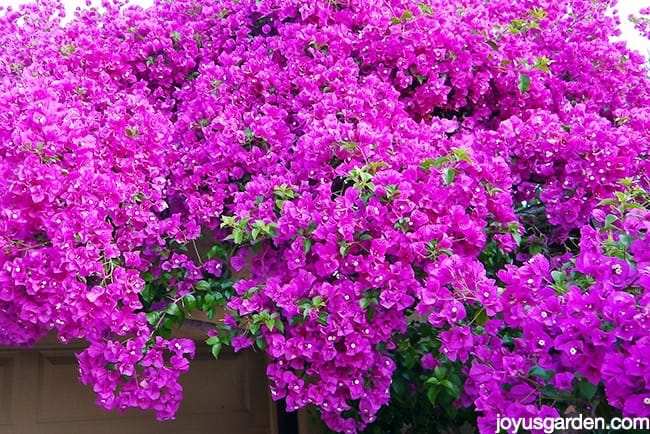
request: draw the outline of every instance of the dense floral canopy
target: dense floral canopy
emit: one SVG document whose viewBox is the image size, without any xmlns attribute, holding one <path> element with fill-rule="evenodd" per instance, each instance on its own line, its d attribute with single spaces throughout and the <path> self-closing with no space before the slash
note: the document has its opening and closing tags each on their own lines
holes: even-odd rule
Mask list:
<svg viewBox="0 0 650 434">
<path fill-rule="evenodd" d="M 104 11 L 78 11 L 70 22 L 61 25 L 62 5 L 45 0 L 0 16 L 0 345 L 29 345 L 53 330 L 62 342 L 82 338 L 90 344 L 79 356 L 81 381 L 93 387 L 104 409 L 153 408 L 161 419 L 173 418 L 182 397 L 178 376 L 188 369 L 195 343 L 172 332 L 187 316 L 200 310 L 212 317 L 221 305 L 228 315 L 207 338 L 216 355 L 223 344 L 239 349 L 255 345 L 268 353 L 272 396 L 285 399 L 290 410 L 314 404 L 329 427 L 339 432 L 356 432 L 375 420 L 378 410 L 389 401 L 401 336 L 414 321 L 422 320 L 436 332 L 423 354 L 422 366 L 437 375 L 429 383 L 432 403 L 443 388 L 455 405 L 475 408 L 482 432 L 494 432 L 496 415 L 559 415 L 561 392 L 578 390 L 586 401 L 601 393 L 611 406 L 630 415 L 650 415 L 650 240 L 646 239 L 650 216 L 645 208 L 650 118 L 650 85 L 642 56 L 611 40 L 617 32 L 610 1 L 574 0 L 315 0 L 160 0 L 149 10 L 106 2 Z M 462 375 L 462 388 L 444 377 L 452 363 Z M 198 239 L 211 240 L 210 252 L 200 255 L 195 246 Z"/>
</svg>

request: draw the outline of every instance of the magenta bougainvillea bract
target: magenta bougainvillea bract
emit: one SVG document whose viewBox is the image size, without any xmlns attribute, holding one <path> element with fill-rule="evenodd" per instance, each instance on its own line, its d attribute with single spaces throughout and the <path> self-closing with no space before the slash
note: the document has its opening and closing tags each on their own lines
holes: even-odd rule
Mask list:
<svg viewBox="0 0 650 434">
<path fill-rule="evenodd" d="M 453 362 L 463 377 L 459 389 L 436 370 L 437 385 L 454 395 L 454 406 L 474 408 L 481 433 L 494 432 L 497 416 L 559 416 L 562 392 L 578 390 L 586 401 L 597 395 L 624 415 L 650 416 L 650 212 L 647 208 L 650 114 L 650 85 L 642 56 L 616 41 L 618 20 L 611 10 L 616 1 L 566 0 L 317 0 L 159 0 L 149 9 L 105 1 L 102 9 L 79 10 L 63 22 L 63 5 L 45 0 L 0 14 L 0 345 L 30 345 L 52 332 L 64 343 L 80 338 L 89 344 L 78 356 L 80 379 L 97 393 L 97 403 L 106 409 L 151 408 L 161 420 L 173 418 L 183 397 L 178 377 L 189 369 L 196 345 L 176 332 L 179 324 L 205 314 L 217 323 L 205 338 L 217 356 L 223 345 L 238 350 L 253 346 L 266 352 L 272 397 L 285 400 L 289 410 L 312 406 L 331 429 L 351 434 L 364 429 L 389 401 L 401 336 L 415 320 L 435 330 L 435 339 L 420 361 L 426 371 Z M 648 20 L 635 18 L 639 30 L 647 32 Z"/>
</svg>

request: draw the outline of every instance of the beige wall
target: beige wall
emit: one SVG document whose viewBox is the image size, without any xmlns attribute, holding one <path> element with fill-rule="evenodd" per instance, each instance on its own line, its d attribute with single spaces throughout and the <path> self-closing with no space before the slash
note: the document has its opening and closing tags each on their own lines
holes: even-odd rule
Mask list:
<svg viewBox="0 0 650 434">
<path fill-rule="evenodd" d="M 265 360 L 260 352 L 246 351 L 239 354 L 224 352 L 216 362 L 207 349 L 198 350 L 189 372 L 183 375 L 181 381 L 184 387 L 184 399 L 175 421 L 158 423 L 152 413 L 133 410 L 124 413 L 104 411 L 94 404 L 95 395 L 91 388 L 80 384 L 77 379 L 77 364 L 74 354 L 81 346 L 62 347 L 56 344 L 42 344 L 39 348 L 27 350 L 0 349 L 0 434 L 211 434 L 273 434 L 274 408 L 269 398 L 265 369 Z"/>
</svg>

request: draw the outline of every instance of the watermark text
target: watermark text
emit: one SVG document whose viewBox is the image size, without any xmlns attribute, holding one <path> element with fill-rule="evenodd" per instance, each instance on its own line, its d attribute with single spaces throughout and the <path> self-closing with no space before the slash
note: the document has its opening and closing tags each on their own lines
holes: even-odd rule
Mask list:
<svg viewBox="0 0 650 434">
<path fill-rule="evenodd" d="M 551 434 L 557 431 L 570 430 L 583 431 L 602 430 L 643 430 L 650 431 L 650 418 L 646 417 L 638 417 L 612 418 L 608 420 L 602 417 L 591 417 L 580 415 L 568 417 L 503 417 L 497 416 L 497 425 L 495 433 L 516 433 L 534 430 L 540 430 L 547 434 Z"/>
</svg>

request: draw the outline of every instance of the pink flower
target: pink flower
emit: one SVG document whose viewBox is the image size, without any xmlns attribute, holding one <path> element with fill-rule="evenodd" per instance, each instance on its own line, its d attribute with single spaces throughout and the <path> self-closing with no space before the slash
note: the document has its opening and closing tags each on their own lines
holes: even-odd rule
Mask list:
<svg viewBox="0 0 650 434">
<path fill-rule="evenodd" d="M 426 370 L 431 370 L 433 369 L 440 364 L 439 360 L 435 359 L 431 353 L 428 353 L 423 356 L 422 355 L 421 362 L 422 368 Z"/>
</svg>

